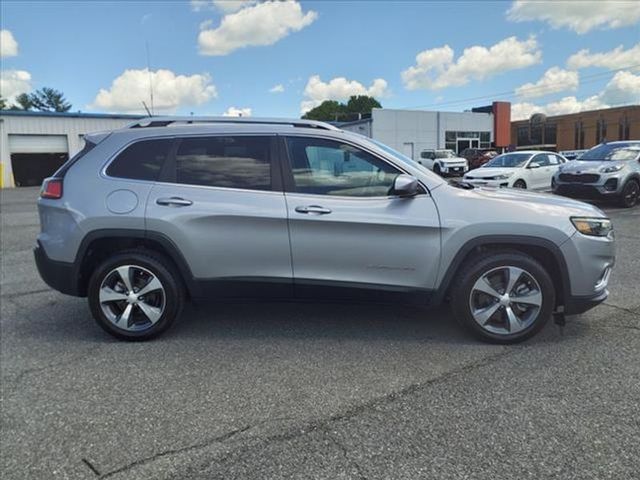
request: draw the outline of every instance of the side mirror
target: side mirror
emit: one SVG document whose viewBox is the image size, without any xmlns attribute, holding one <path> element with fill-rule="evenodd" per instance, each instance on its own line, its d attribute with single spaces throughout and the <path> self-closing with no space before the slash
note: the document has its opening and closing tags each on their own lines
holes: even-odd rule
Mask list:
<svg viewBox="0 0 640 480">
<path fill-rule="evenodd" d="M 533 169 L 540 168 L 541 165 L 539 163 L 533 162 L 531 163 L 530 163 L 528 167 L 529 169 Z"/>
<path fill-rule="evenodd" d="M 399 174 L 395 179 L 393 185 L 393 194 L 402 197 L 411 197 L 417 195 L 419 191 L 419 185 L 418 180 L 414 177 L 410 175 L 404 174 Z"/>
</svg>

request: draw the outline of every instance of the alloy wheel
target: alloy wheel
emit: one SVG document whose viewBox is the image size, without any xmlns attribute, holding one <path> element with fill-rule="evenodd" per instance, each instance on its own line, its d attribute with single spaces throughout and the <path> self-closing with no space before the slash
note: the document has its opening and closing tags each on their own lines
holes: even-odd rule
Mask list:
<svg viewBox="0 0 640 480">
<path fill-rule="evenodd" d="M 525 330 L 535 322 L 541 310 L 543 302 L 542 290 L 536 279 L 528 272 L 521 268 L 513 266 L 501 266 L 490 270 L 480 276 L 472 288 L 469 299 L 469 304 L 473 318 L 480 327 L 491 333 L 501 335 L 511 335 Z"/>
<path fill-rule="evenodd" d="M 149 270 L 143 267 L 135 265 L 122 265 L 113 269 L 104 277 L 99 290 L 99 303 L 104 316 L 117 328 L 128 331 L 141 331 L 150 328 L 161 318 L 165 308 L 166 302 L 165 290 L 158 277 Z"/>
<path fill-rule="evenodd" d="M 640 196 L 640 186 L 637 182 L 631 181 L 625 189 L 623 194 L 624 196 L 624 204 L 629 207 L 633 206 L 637 203 Z"/>
</svg>

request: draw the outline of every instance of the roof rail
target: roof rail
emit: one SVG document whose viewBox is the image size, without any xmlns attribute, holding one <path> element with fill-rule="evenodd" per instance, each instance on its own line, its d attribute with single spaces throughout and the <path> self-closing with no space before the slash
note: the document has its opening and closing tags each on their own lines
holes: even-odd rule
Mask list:
<svg viewBox="0 0 640 480">
<path fill-rule="evenodd" d="M 289 125 L 294 127 L 313 128 L 328 130 L 339 131 L 340 129 L 327 123 L 313 120 L 248 117 L 207 117 L 185 116 L 155 116 L 143 118 L 125 126 L 125 128 L 138 128 L 161 127 L 176 125 L 201 124 L 231 124 L 276 125 Z"/>
</svg>

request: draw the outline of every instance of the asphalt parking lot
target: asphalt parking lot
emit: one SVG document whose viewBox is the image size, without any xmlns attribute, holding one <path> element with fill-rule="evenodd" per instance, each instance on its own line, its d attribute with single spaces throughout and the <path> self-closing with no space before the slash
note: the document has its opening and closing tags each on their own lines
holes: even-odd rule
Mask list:
<svg viewBox="0 0 640 480">
<path fill-rule="evenodd" d="M 569 317 L 563 332 L 551 322 L 536 338 L 518 346 L 493 346 L 474 341 L 457 327 L 446 309 L 431 311 L 402 306 L 262 303 L 188 306 L 180 322 L 157 341 L 134 344 L 115 341 L 94 324 L 85 299 L 68 297 L 48 289 L 36 272 L 31 250 L 39 228 L 35 205 L 36 189 L 1 190 L 2 257 L 0 343 L 2 401 L 1 470 L 3 479 L 100 478 L 123 479 L 258 479 L 276 478 L 371 479 L 499 479 L 503 478 L 612 479 L 638 478 L 640 467 L 640 238 L 640 206 L 628 211 L 606 207 L 615 225 L 619 245 L 609 301 L 584 315 Z"/>
</svg>

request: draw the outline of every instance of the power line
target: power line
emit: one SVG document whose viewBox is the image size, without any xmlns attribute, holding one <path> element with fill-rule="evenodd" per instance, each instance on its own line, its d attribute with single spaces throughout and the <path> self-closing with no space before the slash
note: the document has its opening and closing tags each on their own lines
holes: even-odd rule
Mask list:
<svg viewBox="0 0 640 480">
<path fill-rule="evenodd" d="M 443 106 L 461 104 L 480 100 L 493 99 L 500 97 L 516 97 L 520 96 L 513 90 L 509 91 L 456 100 L 425 105 L 399 107 L 399 109 L 417 109 Z M 639 64 L 632 65 L 616 69 L 583 76 L 581 83 L 590 83 L 604 79 L 620 71 L 636 68 L 640 66 Z M 555 85 L 552 87 L 544 85 L 539 86 L 533 86 L 526 89 L 527 92 L 531 92 L 539 90 L 543 92 L 547 89 L 555 87 Z M 557 92 L 550 91 L 549 94 Z M 547 95 L 545 94 L 540 94 L 539 96 Z M 587 82 L 583 80 L 587 78 Z"/>
</svg>

